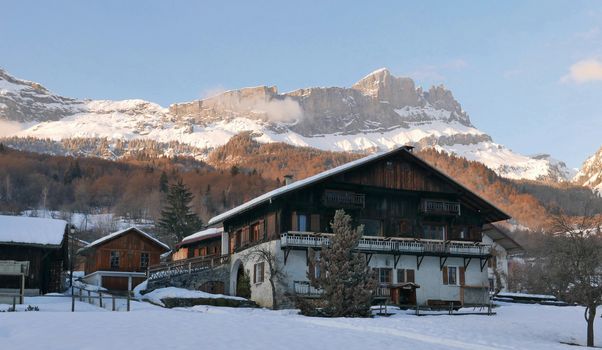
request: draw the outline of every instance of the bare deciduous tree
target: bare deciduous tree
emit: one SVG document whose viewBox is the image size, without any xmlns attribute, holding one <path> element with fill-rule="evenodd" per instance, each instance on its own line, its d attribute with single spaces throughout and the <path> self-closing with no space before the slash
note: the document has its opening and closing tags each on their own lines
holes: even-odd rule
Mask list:
<svg viewBox="0 0 602 350">
<path fill-rule="evenodd" d="M 262 244 L 253 247 L 248 250 L 243 258 L 246 261 L 251 261 L 255 263 L 264 262 L 267 266 L 268 280 L 270 285 L 273 303 L 272 306 L 273 309 L 278 309 L 280 305 L 279 300 L 282 296 L 280 292 L 286 280 L 286 275 L 283 264 L 280 261 L 275 253 L 271 248 L 271 244 Z"/>
<path fill-rule="evenodd" d="M 541 264 L 542 278 L 545 282 L 550 293 L 564 300 L 585 306 L 584 316 L 587 323 L 587 347 L 594 347 L 594 323 L 597 307 L 602 305 L 602 218 L 592 215 L 586 211 L 578 222 L 572 221 L 566 216 L 562 214 L 554 216 L 554 233 L 545 242 L 544 254 L 537 259 Z"/>
</svg>

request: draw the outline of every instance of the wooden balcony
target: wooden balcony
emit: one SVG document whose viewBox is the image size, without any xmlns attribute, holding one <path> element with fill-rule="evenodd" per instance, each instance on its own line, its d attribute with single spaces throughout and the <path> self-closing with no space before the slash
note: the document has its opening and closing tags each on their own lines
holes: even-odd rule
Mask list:
<svg viewBox="0 0 602 350">
<path fill-rule="evenodd" d="M 489 256 L 491 247 L 480 242 L 448 241 L 407 238 L 391 237 L 383 237 L 363 236 L 360 241 L 356 249 L 360 252 L 405 255 L 430 256 L 459 257 L 468 257 L 485 258 Z M 312 248 L 318 249 L 330 245 L 330 238 L 334 234 L 306 232 L 291 231 L 281 234 L 281 248 L 303 249 Z"/>
<path fill-rule="evenodd" d="M 421 211 L 426 214 L 443 215 L 449 215 L 460 216 L 460 203 L 456 202 L 429 200 L 425 199 L 421 201 Z"/>
<path fill-rule="evenodd" d="M 325 190 L 323 197 L 323 204 L 328 207 L 341 208 L 360 208 L 360 209 L 365 207 L 365 196 L 364 194 L 345 191 L 331 190 Z"/>
</svg>

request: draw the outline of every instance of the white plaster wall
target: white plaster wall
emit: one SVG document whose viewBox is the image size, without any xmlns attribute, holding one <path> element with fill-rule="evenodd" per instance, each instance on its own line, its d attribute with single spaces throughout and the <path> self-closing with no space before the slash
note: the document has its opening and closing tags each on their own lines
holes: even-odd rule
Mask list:
<svg viewBox="0 0 602 350">
<path fill-rule="evenodd" d="M 413 269 L 415 273 L 415 281 L 420 287 L 416 292 L 417 302 L 425 305 L 428 299 L 441 300 L 461 300 L 460 285 L 444 285 L 440 265 L 439 257 L 433 257 L 425 256 L 418 270 L 416 256 L 400 256 L 397 269 Z M 286 264 L 284 264 L 284 252 L 280 247 L 280 240 L 260 244 L 256 247 L 268 246 L 276 255 L 280 264 L 284 267 L 286 288 L 290 293 L 294 292 L 293 281 L 307 281 L 307 272 L 308 268 L 305 250 L 291 250 L 288 256 Z M 252 278 L 253 266 L 256 262 L 245 256 L 249 250 L 232 255 L 231 278 L 231 294 L 235 294 L 237 261 L 241 261 L 245 269 L 251 273 L 251 299 L 264 307 L 272 307 L 272 300 L 271 289 L 268 279 L 269 270 L 266 264 L 265 278 L 263 283 L 252 284 Z M 479 259 L 473 259 L 465 271 L 465 286 L 488 286 L 488 273 L 486 268 L 481 271 Z M 374 268 L 384 267 L 393 269 L 392 282 L 397 283 L 397 273 L 394 267 L 394 259 L 392 255 L 380 254 L 373 254 L 369 265 Z M 448 258 L 444 266 L 463 266 L 464 262 L 463 258 Z"/>
<path fill-rule="evenodd" d="M 502 274 L 501 283 L 502 281 L 501 291 L 508 291 L 507 279 L 508 273 L 508 259 L 507 252 L 500 244 L 494 243 L 492 239 L 488 236 L 484 234 L 483 239 L 483 243 L 490 244 L 498 252 L 497 261 L 497 268 Z M 495 280 L 495 276 L 494 272 L 492 268 L 487 267 L 488 274 L 488 278 Z"/>
</svg>

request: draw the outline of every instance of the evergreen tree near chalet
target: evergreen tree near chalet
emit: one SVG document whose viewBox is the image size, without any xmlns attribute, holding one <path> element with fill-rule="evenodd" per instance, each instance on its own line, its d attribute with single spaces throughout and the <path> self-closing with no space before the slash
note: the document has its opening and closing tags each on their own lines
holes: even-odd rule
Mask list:
<svg viewBox="0 0 602 350">
<path fill-rule="evenodd" d="M 162 210 L 160 219 L 158 225 L 166 234 L 173 235 L 179 242 L 184 237 L 189 235 L 201 229 L 202 223 L 198 215 L 191 210 L 191 203 L 194 197 L 180 178 L 177 183 L 169 186 L 169 190 L 167 194 L 167 206 Z"/>
<path fill-rule="evenodd" d="M 322 247 L 319 258 L 316 262 L 314 251 L 310 251 L 310 261 L 314 262 L 315 268 L 309 268 L 308 277 L 313 286 L 323 291 L 320 303 L 325 316 L 336 317 L 369 317 L 373 291 L 376 287 L 376 281 L 364 255 L 353 251 L 357 246 L 363 233 L 363 226 L 353 228 L 351 217 L 342 210 L 337 210 L 331 225 L 334 234 L 331 239 L 330 247 Z"/>
</svg>

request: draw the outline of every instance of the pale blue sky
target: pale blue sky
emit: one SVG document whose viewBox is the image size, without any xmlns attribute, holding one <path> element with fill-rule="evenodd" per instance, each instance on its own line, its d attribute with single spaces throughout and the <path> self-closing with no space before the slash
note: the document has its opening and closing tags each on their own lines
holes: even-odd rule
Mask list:
<svg viewBox="0 0 602 350">
<path fill-rule="evenodd" d="M 164 105 L 199 98 L 209 91 L 259 85 L 277 85 L 281 91 L 311 86 L 349 86 L 366 74 L 380 67 L 387 67 L 396 75 L 413 77 L 422 87 L 442 82 L 452 90 L 477 127 L 490 134 L 494 140 L 522 153 L 550 153 L 575 168 L 602 145 L 602 1 L 435 1 L 392 2 L 344 1 L 242 1 L 238 2 L 212 1 L 201 2 L 183 1 L 1 1 L 0 30 L 0 66 L 18 77 L 38 81 L 53 91 L 67 96 L 111 99 L 142 98 Z"/>
</svg>

